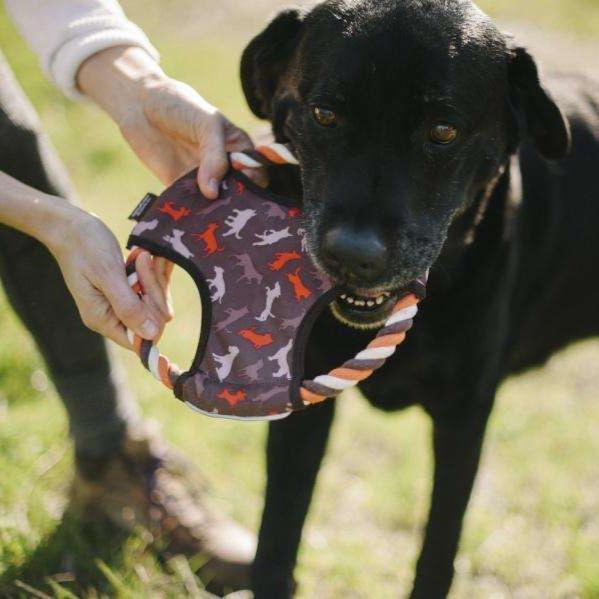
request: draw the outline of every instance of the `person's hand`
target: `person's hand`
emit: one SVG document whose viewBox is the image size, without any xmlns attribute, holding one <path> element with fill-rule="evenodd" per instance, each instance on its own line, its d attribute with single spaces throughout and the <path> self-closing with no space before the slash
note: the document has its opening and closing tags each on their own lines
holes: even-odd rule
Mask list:
<svg viewBox="0 0 599 599">
<path fill-rule="evenodd" d="M 233 124 L 189 86 L 178 81 L 166 78 L 147 85 L 141 97 L 140 111 L 133 111 L 119 124 L 122 134 L 139 157 L 165 184 L 169 184 L 179 176 L 199 164 L 198 183 L 203 195 L 209 199 L 215 199 L 218 195 L 220 182 L 228 170 L 227 152 L 248 150 L 254 146 L 247 134 Z M 249 170 L 245 173 L 257 182 L 262 184 L 264 175 L 259 171 Z"/>
<path fill-rule="evenodd" d="M 127 327 L 143 338 L 157 341 L 165 325 L 173 317 L 168 294 L 168 287 L 172 266 L 168 261 L 155 259 L 146 253 L 139 255 L 136 265 L 139 278 L 145 293 L 141 300 L 127 282 L 123 257 L 116 238 L 100 219 L 74 207 L 72 218 L 64 219 L 48 245 L 58 262 L 67 285 L 76 302 L 84 323 L 91 329 L 127 348 L 131 347 L 126 334 Z"/>
<path fill-rule="evenodd" d="M 90 328 L 126 347 L 130 347 L 126 332 L 126 326 L 145 339 L 158 340 L 166 322 L 173 317 L 168 289 L 173 264 L 163 259 L 152 259 L 148 253 L 139 256 L 136 263 L 139 278 L 145 293 L 141 300 L 127 282 L 124 260 L 118 242 L 110 230 L 96 217 L 60 198 L 42 192 L 18 181 L 5 173 L 0 172 L 0 222 L 35 238 L 45 245 L 56 258 L 68 287 L 74 298 L 84 322 Z"/>
<path fill-rule="evenodd" d="M 124 137 L 143 163 L 166 185 L 199 164 L 198 183 L 204 196 L 209 199 L 217 198 L 221 180 L 228 170 L 227 152 L 249 150 L 254 146 L 246 133 L 234 125 L 214 107 L 189 86 L 166 76 L 156 63 L 140 48 L 116 47 L 102 51 L 88 59 L 79 70 L 77 79 L 80 89 L 104 108 L 118 125 Z M 259 184 L 266 184 L 264 171 L 249 170 L 245 173 Z"/>
</svg>

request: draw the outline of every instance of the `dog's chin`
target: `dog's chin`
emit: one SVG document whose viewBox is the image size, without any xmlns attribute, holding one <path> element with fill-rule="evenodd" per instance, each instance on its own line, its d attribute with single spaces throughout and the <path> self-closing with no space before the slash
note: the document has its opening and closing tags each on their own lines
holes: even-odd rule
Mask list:
<svg viewBox="0 0 599 599">
<path fill-rule="evenodd" d="M 336 319 L 343 324 L 349 327 L 360 330 L 369 330 L 378 329 L 385 325 L 392 314 L 398 299 L 397 294 L 391 292 L 373 293 L 364 292 L 358 293 L 348 291 L 337 297 L 331 305 L 331 310 Z"/>
</svg>

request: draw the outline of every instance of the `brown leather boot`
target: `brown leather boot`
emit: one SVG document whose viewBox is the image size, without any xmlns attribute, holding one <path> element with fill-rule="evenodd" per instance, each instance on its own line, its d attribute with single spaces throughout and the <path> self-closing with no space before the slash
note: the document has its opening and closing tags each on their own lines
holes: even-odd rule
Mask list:
<svg viewBox="0 0 599 599">
<path fill-rule="evenodd" d="M 250 570 L 255 551 L 255 539 L 253 535 L 233 521 L 213 513 L 202 504 L 202 490 L 200 485 L 193 481 L 188 462 L 146 425 L 128 433 L 119 450 L 102 459 L 76 457 L 76 471 L 71 494 L 71 508 L 77 511 L 84 519 L 107 520 L 118 527 L 127 531 L 140 527 L 152 534 L 154 546 L 166 557 L 182 554 L 189 557 L 201 555 L 203 564 L 199 573 L 211 591 L 246 589 L 250 587 Z"/>
</svg>

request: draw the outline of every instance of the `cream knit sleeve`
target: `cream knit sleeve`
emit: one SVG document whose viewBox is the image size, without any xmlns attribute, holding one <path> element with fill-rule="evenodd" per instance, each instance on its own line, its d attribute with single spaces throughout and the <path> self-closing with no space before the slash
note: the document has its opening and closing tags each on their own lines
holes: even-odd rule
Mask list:
<svg viewBox="0 0 599 599">
<path fill-rule="evenodd" d="M 8 11 L 23 36 L 37 55 L 45 72 L 66 95 L 74 99 L 79 98 L 80 94 L 76 87 L 76 74 L 82 63 L 89 57 L 103 49 L 121 45 L 131 45 L 141 47 L 158 62 L 160 56 L 143 31 L 126 17 L 119 3 L 115 0 L 5 0 Z"/>
</svg>

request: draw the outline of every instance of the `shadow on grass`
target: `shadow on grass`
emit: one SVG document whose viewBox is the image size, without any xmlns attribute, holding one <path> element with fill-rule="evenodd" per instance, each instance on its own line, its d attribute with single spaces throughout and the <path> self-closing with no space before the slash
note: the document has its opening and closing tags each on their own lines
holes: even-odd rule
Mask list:
<svg viewBox="0 0 599 599">
<path fill-rule="evenodd" d="M 133 533 L 127 533 L 108 523 L 82 521 L 74 512 L 67 510 L 62 520 L 48 536 L 41 540 L 24 562 L 7 568 L 0 576 L 0 598 L 35 597 L 42 599 L 68 599 L 108 597 L 147 597 L 166 598 L 187 596 L 204 598 L 225 595 L 233 590 L 213 583 L 206 557 L 198 555 L 190 559 L 159 548 L 151 540 L 151 535 L 143 530 Z"/>
<path fill-rule="evenodd" d="M 118 590 L 118 582 L 110 574 L 127 568 L 125 561 L 130 561 L 132 556 L 125 556 L 131 549 L 130 545 L 135 537 L 122 532 L 107 524 L 93 523 L 84 523 L 78 519 L 76 515 L 67 511 L 58 526 L 45 538 L 37 546 L 24 563 L 10 567 L 0 576 L 0 597 L 35 596 L 42 597 L 48 594 L 52 596 L 62 595 L 66 597 L 71 596 L 68 591 L 77 596 L 84 596 L 93 590 L 94 594 L 112 594 Z M 144 543 L 138 540 L 138 544 Z"/>
</svg>

